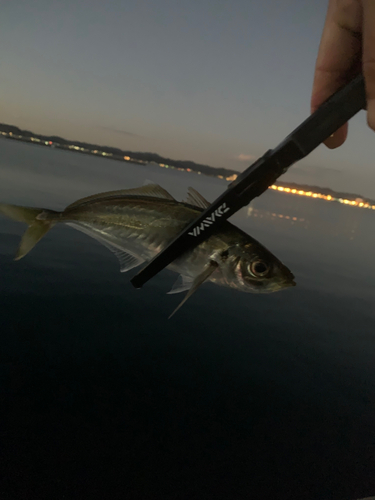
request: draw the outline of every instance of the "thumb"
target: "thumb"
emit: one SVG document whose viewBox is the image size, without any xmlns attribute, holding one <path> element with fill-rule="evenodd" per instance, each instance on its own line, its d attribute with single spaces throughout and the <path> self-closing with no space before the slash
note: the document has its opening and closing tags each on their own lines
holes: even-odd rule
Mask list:
<svg viewBox="0 0 375 500">
<path fill-rule="evenodd" d="M 367 104 L 367 118 L 368 124 L 375 132 L 375 3 L 371 0 L 363 0 L 363 21 L 362 62 L 362 68 L 365 81 Z"/>
</svg>

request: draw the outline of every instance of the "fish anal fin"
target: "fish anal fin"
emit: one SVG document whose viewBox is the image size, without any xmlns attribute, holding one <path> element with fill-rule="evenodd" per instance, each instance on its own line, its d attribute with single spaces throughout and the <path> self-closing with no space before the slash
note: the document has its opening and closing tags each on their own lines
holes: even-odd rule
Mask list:
<svg viewBox="0 0 375 500">
<path fill-rule="evenodd" d="M 191 288 L 194 279 L 183 275 L 179 275 L 179 276 L 174 284 L 172 288 L 167 294 L 174 294 L 182 292 L 187 290 Z"/>
<path fill-rule="evenodd" d="M 110 250 L 118 259 L 120 263 L 120 272 L 126 272 L 143 263 L 144 259 L 134 254 L 127 250 L 125 250 L 111 241 L 109 241 L 104 237 L 99 234 L 90 228 L 78 223 L 66 223 L 70 226 L 97 240 L 100 243 Z"/>
<path fill-rule="evenodd" d="M 120 265 L 120 272 L 126 272 L 130 270 L 144 262 L 143 259 L 141 259 L 124 251 L 116 249 L 114 247 L 109 249 L 115 254 L 119 261 Z"/>
<path fill-rule="evenodd" d="M 144 262 L 145 260 L 132 254 L 113 245 L 98 238 L 95 238 L 105 246 L 118 258 L 120 265 L 120 272 L 126 272 L 138 266 Z"/>
<path fill-rule="evenodd" d="M 193 188 L 189 186 L 188 191 L 188 193 L 186 198 L 185 203 L 201 208 L 205 209 L 211 205 L 211 203 L 206 200 L 202 195 Z"/>
<path fill-rule="evenodd" d="M 218 267 L 218 263 L 214 261 L 210 261 L 205 267 L 201 273 L 194 279 L 192 285 L 190 289 L 184 298 L 181 302 L 168 318 L 169 320 L 182 306 L 197 290 L 201 284 L 203 284 Z"/>
</svg>

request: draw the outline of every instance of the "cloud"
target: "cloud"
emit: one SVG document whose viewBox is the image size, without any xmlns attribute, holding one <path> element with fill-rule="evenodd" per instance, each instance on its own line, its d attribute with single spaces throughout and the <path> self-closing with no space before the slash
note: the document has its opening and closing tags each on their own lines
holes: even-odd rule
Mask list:
<svg viewBox="0 0 375 500">
<path fill-rule="evenodd" d="M 237 159 L 235 160 L 246 162 L 254 160 L 257 158 L 255 155 L 247 154 L 240 154 L 234 158 Z"/>
<path fill-rule="evenodd" d="M 99 127 L 99 128 L 106 131 L 118 134 L 124 135 L 130 137 L 142 137 L 141 135 L 134 133 L 118 129 L 110 127 L 102 126 Z"/>
</svg>

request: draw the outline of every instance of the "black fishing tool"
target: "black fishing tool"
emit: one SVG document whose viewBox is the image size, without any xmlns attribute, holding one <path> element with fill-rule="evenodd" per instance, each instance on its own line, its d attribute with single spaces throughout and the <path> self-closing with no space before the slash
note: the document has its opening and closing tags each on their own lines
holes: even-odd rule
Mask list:
<svg viewBox="0 0 375 500">
<path fill-rule="evenodd" d="M 184 252 L 203 241 L 227 219 L 244 206 L 249 204 L 254 198 L 259 196 L 271 186 L 292 165 L 306 156 L 323 142 L 358 112 L 366 106 L 366 96 L 363 76 L 360 74 L 336 92 L 274 149 L 268 151 L 230 184 L 224 193 L 220 196 L 176 237 L 166 248 L 152 259 L 131 281 L 135 288 L 139 288 Z"/>
</svg>

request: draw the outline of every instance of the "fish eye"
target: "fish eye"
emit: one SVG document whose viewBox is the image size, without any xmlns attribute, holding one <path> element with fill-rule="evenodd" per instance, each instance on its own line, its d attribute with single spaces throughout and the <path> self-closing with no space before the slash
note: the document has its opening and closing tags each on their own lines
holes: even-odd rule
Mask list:
<svg viewBox="0 0 375 500">
<path fill-rule="evenodd" d="M 253 262 L 248 266 L 249 268 L 250 273 L 258 277 L 260 277 L 264 276 L 269 272 L 270 268 L 268 264 L 263 261 L 259 260 Z"/>
</svg>

